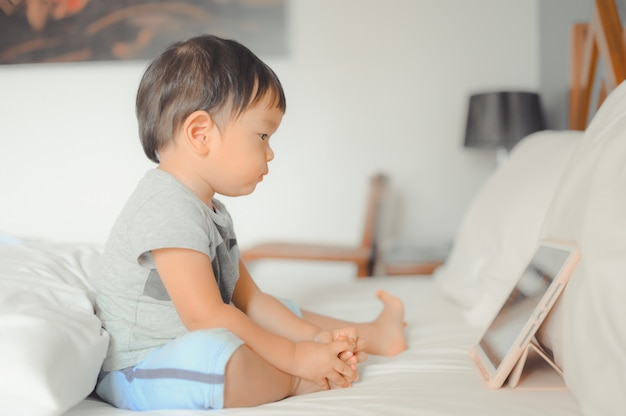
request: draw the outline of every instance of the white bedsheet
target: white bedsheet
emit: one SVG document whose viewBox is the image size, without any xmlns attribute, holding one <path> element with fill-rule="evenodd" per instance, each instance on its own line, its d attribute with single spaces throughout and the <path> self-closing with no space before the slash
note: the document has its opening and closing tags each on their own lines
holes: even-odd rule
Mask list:
<svg viewBox="0 0 626 416">
<path fill-rule="evenodd" d="M 575 400 L 567 390 L 537 391 L 505 388 L 489 391 L 469 358 L 469 349 L 481 334 L 466 324 L 458 307 L 442 297 L 431 279 L 424 277 L 399 277 L 363 279 L 348 282 L 324 283 L 309 287 L 304 290 L 294 290 L 291 297 L 306 309 L 352 320 L 368 320 L 374 318 L 380 310 L 380 304 L 375 297 L 376 289 L 383 288 L 405 300 L 406 308 L 407 334 L 410 348 L 399 356 L 391 358 L 371 356 L 361 367 L 361 378 L 352 388 L 328 391 L 290 398 L 279 402 L 248 409 L 230 409 L 208 412 L 212 414 L 269 416 L 282 415 L 461 415 L 465 416 L 504 415 L 508 416 L 525 415 L 581 415 Z M 116 409 L 95 399 L 88 398 L 66 413 L 65 416 L 101 416 L 138 415 L 134 412 Z M 206 411 L 170 411 L 146 412 L 151 415 L 186 416 L 207 414 Z"/>
</svg>

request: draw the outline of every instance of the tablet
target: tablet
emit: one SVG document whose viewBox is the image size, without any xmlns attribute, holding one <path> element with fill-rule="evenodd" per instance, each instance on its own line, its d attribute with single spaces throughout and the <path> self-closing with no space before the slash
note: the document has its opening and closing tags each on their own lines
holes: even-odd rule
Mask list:
<svg viewBox="0 0 626 416">
<path fill-rule="evenodd" d="M 579 258 L 579 251 L 574 244 L 542 239 L 533 255 L 504 304 L 477 344 L 470 351 L 473 360 L 485 379 L 489 388 L 497 389 L 501 387 L 533 339 L 539 327 L 563 290 Z"/>
</svg>

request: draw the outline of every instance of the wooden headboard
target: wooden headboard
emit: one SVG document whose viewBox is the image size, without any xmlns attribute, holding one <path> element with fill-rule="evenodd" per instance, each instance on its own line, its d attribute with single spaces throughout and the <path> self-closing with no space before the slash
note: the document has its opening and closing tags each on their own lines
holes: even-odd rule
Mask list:
<svg viewBox="0 0 626 416">
<path fill-rule="evenodd" d="M 571 78 L 569 104 L 569 128 L 575 130 L 584 130 L 587 126 L 593 115 L 602 103 L 610 91 L 617 87 L 626 77 L 626 35 L 621 24 L 616 0 L 596 0 L 591 21 L 574 25 L 571 35 Z"/>
</svg>

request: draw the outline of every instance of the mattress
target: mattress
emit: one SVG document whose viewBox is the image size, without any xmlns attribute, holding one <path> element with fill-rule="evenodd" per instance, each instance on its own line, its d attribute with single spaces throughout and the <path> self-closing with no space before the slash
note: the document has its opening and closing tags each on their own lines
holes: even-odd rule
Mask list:
<svg viewBox="0 0 626 416">
<path fill-rule="evenodd" d="M 582 414 L 570 392 L 566 390 L 537 390 L 505 387 L 498 390 L 489 390 L 470 359 L 469 349 L 482 334 L 467 324 L 458 305 L 443 297 L 432 279 L 422 276 L 414 277 L 387 277 L 319 282 L 303 285 L 292 281 L 289 286 L 277 281 L 274 288 L 261 285 L 265 291 L 276 290 L 280 296 L 288 296 L 306 309 L 354 321 L 372 320 L 382 308 L 375 295 L 377 289 L 383 289 L 405 300 L 407 329 L 408 350 L 395 357 L 370 356 L 368 360 L 360 365 L 360 380 L 351 388 L 327 391 L 295 397 L 253 408 L 210 411 L 211 414 L 268 416 L 285 415 L 427 415 L 431 416 L 452 415 L 476 416 L 493 415 L 534 415 L 569 416 Z M 102 416 L 137 415 L 133 412 L 116 409 L 90 396 L 68 411 L 65 416 Z M 167 410 L 146 413 L 153 415 L 184 416 L 208 414 L 204 411 Z"/>
</svg>

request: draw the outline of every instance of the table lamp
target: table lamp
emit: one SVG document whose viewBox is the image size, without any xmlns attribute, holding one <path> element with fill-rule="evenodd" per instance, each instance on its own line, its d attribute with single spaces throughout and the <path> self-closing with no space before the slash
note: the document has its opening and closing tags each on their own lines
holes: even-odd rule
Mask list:
<svg viewBox="0 0 626 416">
<path fill-rule="evenodd" d="M 509 151 L 522 139 L 531 133 L 545 129 L 544 119 L 542 113 L 540 99 L 538 93 L 517 91 L 499 91 L 474 94 L 470 96 L 469 107 L 465 135 L 464 146 L 472 148 L 492 148 L 497 150 L 497 159 L 499 164 L 507 159 Z"/>
</svg>

